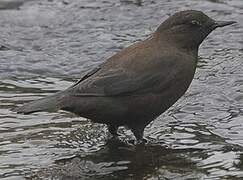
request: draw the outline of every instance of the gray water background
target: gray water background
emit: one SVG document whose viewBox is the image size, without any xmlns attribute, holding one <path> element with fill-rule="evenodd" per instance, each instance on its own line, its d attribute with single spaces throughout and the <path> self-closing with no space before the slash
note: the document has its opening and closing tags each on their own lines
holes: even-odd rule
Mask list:
<svg viewBox="0 0 243 180">
<path fill-rule="evenodd" d="M 243 4 L 243 0 L 183 0 L 175 1 L 149 0 L 143 1 L 121 0 L 1 0 L 0 4 L 0 179 L 140 179 L 243 179 L 243 173 Z M 188 91 L 176 104 L 147 127 L 145 131 L 145 137 L 149 140 L 149 144 L 142 146 L 134 146 L 110 140 L 108 131 L 104 125 L 93 124 L 88 120 L 65 112 L 49 113 L 45 112 L 28 115 L 22 115 L 14 113 L 10 109 L 27 101 L 37 99 L 66 88 L 78 79 L 82 73 L 100 64 L 108 57 L 134 42 L 142 40 L 155 30 L 157 26 L 173 13 L 184 9 L 194 9 L 203 11 L 211 17 L 220 20 L 234 20 L 238 23 L 229 27 L 218 29 L 209 36 L 200 47 L 199 55 L 200 59 L 195 77 Z M 124 134 L 120 139 L 133 139 L 131 132 L 121 127 L 120 132 Z"/>
</svg>

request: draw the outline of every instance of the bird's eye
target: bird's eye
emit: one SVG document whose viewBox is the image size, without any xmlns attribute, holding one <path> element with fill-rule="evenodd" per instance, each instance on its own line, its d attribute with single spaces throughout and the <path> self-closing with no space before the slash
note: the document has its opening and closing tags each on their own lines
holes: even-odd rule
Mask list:
<svg viewBox="0 0 243 180">
<path fill-rule="evenodd" d="M 201 26 L 202 26 L 202 24 L 196 20 L 192 20 L 191 23 L 192 25 Z"/>
</svg>

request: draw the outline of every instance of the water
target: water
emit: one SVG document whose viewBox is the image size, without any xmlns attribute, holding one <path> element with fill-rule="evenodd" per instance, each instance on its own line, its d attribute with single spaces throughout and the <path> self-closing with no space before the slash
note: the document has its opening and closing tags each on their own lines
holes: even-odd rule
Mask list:
<svg viewBox="0 0 243 180">
<path fill-rule="evenodd" d="M 118 0 L 97 1 L 93 0 L 47 0 L 43 1 L 5 0 L 0 2 L 0 136 L 0 179 L 136 179 L 239 179 L 243 178 L 243 72 L 243 4 L 241 0 L 220 0 L 202 1 L 192 0 L 170 1 L 150 0 L 146 1 Z M 49 113 L 43 112 L 26 116 L 13 113 L 10 109 L 27 101 L 46 96 L 69 86 L 81 76 L 85 71 L 98 65 L 111 55 L 132 43 L 146 38 L 169 15 L 184 9 L 194 9 L 201 10 L 213 18 L 221 20 L 236 20 L 238 24 L 218 30 L 212 33 L 202 45 L 199 52 L 200 60 L 196 74 L 192 84 L 186 93 L 176 104 L 147 127 L 145 131 L 145 135 L 149 141 L 148 145 L 133 146 L 126 143 L 109 140 L 109 133 L 104 125 L 94 124 L 87 120 L 65 112 Z M 131 132 L 121 127 L 122 140 L 133 138 Z"/>
</svg>

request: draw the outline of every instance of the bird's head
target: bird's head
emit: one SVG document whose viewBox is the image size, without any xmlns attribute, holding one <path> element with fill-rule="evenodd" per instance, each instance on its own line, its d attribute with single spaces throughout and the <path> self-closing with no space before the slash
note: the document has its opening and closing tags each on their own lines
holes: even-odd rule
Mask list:
<svg viewBox="0 0 243 180">
<path fill-rule="evenodd" d="M 157 34 L 168 41 L 172 43 L 176 43 L 177 44 L 183 48 L 192 49 L 198 49 L 199 46 L 206 37 L 214 30 L 219 27 L 222 27 L 236 23 L 235 21 L 217 21 L 212 19 L 200 11 L 191 10 L 187 10 L 185 11 L 177 12 L 162 23 L 157 30 L 156 33 Z"/>
</svg>

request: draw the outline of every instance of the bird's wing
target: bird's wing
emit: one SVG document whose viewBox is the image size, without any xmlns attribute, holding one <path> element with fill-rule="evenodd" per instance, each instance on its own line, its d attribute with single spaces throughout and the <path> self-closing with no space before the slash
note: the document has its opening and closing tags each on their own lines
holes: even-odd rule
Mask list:
<svg viewBox="0 0 243 180">
<path fill-rule="evenodd" d="M 96 67 L 90 71 L 86 72 L 83 73 L 85 74 L 82 74 L 80 79 L 74 84 L 71 86 L 71 88 L 79 84 L 86 79 L 93 75 L 101 69 L 99 65 L 98 67 Z"/>
<path fill-rule="evenodd" d="M 110 68 L 103 67 L 99 70 L 93 71 L 94 73 L 81 79 L 76 85 L 71 88 L 69 92 L 74 96 L 116 96 L 135 95 L 143 93 L 157 91 L 156 87 L 164 88 L 168 86 L 177 72 L 173 70 L 173 66 L 177 65 L 170 62 L 174 60 L 171 56 L 169 61 L 166 60 L 158 63 L 147 64 L 143 69 L 135 70 L 131 67 L 118 66 L 119 68 L 114 67 Z M 169 57 L 163 57 L 167 59 Z"/>
<path fill-rule="evenodd" d="M 99 75 L 97 75 L 89 79 L 89 78 L 79 83 L 72 87 L 72 95 L 79 96 L 109 96 L 126 95 L 134 93 L 142 89 L 151 87 L 156 81 L 158 78 L 154 76 L 150 76 L 147 74 L 142 74 L 138 76 L 125 72 L 121 69 L 112 72 L 110 71 L 105 74 Z"/>
</svg>

